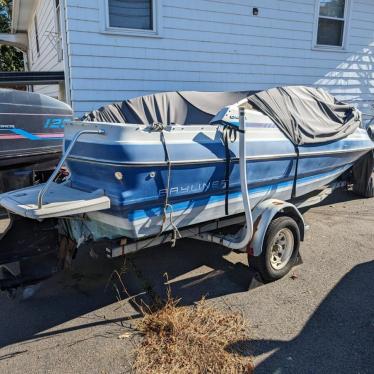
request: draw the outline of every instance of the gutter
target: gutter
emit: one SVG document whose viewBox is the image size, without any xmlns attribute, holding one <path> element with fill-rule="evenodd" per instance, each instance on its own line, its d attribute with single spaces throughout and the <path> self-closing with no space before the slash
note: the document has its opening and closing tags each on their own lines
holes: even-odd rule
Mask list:
<svg viewBox="0 0 374 374">
<path fill-rule="evenodd" d="M 9 84 L 30 85 L 39 85 L 58 84 L 64 81 L 64 71 L 26 71 L 24 72 L 0 72 L 0 87 L 4 86 L 8 86 Z"/>
</svg>

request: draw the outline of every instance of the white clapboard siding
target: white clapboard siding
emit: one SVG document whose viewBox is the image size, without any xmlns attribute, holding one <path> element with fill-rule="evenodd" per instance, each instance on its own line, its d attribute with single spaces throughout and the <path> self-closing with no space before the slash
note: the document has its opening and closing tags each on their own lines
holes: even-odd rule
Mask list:
<svg viewBox="0 0 374 374">
<path fill-rule="evenodd" d="M 62 62 L 58 60 L 57 50 L 51 37 L 51 33 L 56 33 L 56 28 L 54 6 L 54 0 L 40 0 L 37 5 L 34 11 L 34 15 L 36 14 L 39 40 L 40 52 L 38 56 L 36 45 L 34 21 L 34 17 L 31 17 L 28 29 L 29 45 L 29 53 L 28 57 L 30 62 L 30 70 L 35 71 L 62 71 L 64 67 Z M 34 91 L 54 97 L 59 98 L 59 89 L 58 85 L 34 85 Z"/>
<path fill-rule="evenodd" d="M 67 31 L 68 37 L 72 104 L 78 115 L 111 102 L 159 91 L 180 90 L 256 90 L 282 85 L 312 85 L 325 88 L 338 97 L 355 103 L 367 112 L 372 110 L 374 87 L 374 0 L 352 0 L 347 49 L 343 51 L 317 50 L 312 48 L 315 20 L 315 0 L 160 0 L 162 11 L 160 37 L 144 37 L 103 33 L 101 26 L 100 0 L 67 0 Z M 259 16 L 252 16 L 252 7 L 259 7 Z"/>
</svg>

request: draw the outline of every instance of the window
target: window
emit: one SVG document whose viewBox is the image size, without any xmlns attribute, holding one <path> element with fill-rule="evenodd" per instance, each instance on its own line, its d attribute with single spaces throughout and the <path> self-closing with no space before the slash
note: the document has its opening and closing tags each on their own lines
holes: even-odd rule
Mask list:
<svg viewBox="0 0 374 374">
<path fill-rule="evenodd" d="M 131 29 L 153 30 L 152 4 L 152 0 L 109 0 L 109 27 L 115 27 Z"/>
<path fill-rule="evenodd" d="M 102 27 L 104 32 L 119 34 L 124 34 L 144 36 L 148 35 L 153 36 L 158 35 L 159 24 L 158 20 L 160 16 L 161 4 L 160 6 L 161 0 L 101 0 L 103 4 L 101 8 L 105 13 L 101 18 Z"/>
<path fill-rule="evenodd" d="M 35 37 L 36 46 L 36 50 L 38 55 L 40 54 L 39 37 L 38 32 L 37 17 L 35 15 L 34 20 Z"/>
<path fill-rule="evenodd" d="M 347 19 L 348 0 L 319 0 L 318 5 L 318 20 L 316 40 L 316 46 L 339 47 L 344 47 L 345 31 Z"/>
</svg>

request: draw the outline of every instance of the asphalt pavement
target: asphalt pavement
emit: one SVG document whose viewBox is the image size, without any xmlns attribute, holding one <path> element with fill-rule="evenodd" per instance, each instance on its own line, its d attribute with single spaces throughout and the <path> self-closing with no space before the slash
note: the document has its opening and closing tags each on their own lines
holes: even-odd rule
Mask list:
<svg viewBox="0 0 374 374">
<path fill-rule="evenodd" d="M 374 373 L 374 199 L 360 199 L 349 193 L 340 193 L 305 212 L 305 218 L 310 228 L 301 247 L 302 263 L 283 279 L 263 286 L 249 270 L 246 255 L 231 253 L 221 247 L 191 240 L 183 240 L 173 249 L 168 245 L 147 249 L 127 259 L 108 260 L 102 256 L 102 248 L 88 248 L 79 252 L 72 271 L 59 274 L 38 286 L 19 293 L 14 301 L 0 295 L 0 373 L 123 373 L 130 372 L 132 353 L 138 338 L 126 334 L 139 316 L 137 303 L 163 297 L 169 284 L 174 296 L 181 299 L 181 304 L 190 305 L 204 296 L 219 308 L 242 311 L 248 325 L 250 340 L 237 342 L 243 355 L 254 355 L 257 373 Z M 118 273 L 124 274 L 119 281 Z M 128 296 L 137 296 L 129 301 Z"/>
</svg>

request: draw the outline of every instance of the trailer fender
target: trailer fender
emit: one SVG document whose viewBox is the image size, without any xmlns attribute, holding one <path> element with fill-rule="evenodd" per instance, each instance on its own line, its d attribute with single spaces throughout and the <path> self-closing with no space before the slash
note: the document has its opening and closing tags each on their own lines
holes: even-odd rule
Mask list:
<svg viewBox="0 0 374 374">
<path fill-rule="evenodd" d="M 265 235 L 270 224 L 275 217 L 284 216 L 288 216 L 294 219 L 298 225 L 300 230 L 300 238 L 303 242 L 305 231 L 305 223 L 302 215 L 295 205 L 281 200 L 273 199 L 268 199 L 258 204 L 252 211 L 253 223 L 253 235 L 251 240 L 247 247 L 247 250 L 250 255 L 257 256 L 261 255 Z"/>
</svg>

